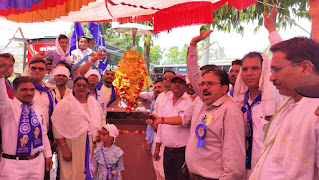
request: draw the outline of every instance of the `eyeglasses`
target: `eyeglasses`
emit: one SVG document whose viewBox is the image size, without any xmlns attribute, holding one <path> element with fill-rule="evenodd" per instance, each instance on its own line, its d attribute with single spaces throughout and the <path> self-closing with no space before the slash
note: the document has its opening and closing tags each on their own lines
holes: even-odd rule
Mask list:
<svg viewBox="0 0 319 180">
<path fill-rule="evenodd" d="M 31 69 L 32 71 L 36 71 L 37 69 L 42 72 L 46 69 L 42 67 L 38 67 L 32 66 Z"/>
<path fill-rule="evenodd" d="M 202 88 L 205 84 L 209 87 L 211 87 L 216 84 L 222 84 L 217 82 L 211 81 L 203 81 L 197 85 L 200 85 L 198 86 Z"/>
<path fill-rule="evenodd" d="M 80 87 L 87 88 L 90 86 L 87 84 L 83 84 L 77 83 L 73 86 L 76 86 L 80 88 Z"/>
<path fill-rule="evenodd" d="M 282 66 L 276 67 L 271 67 L 270 72 L 274 75 L 276 76 L 280 70 L 281 70 L 285 67 L 291 65 L 294 67 L 296 67 L 296 66 L 300 64 L 298 63 L 292 63 L 294 64 L 290 63 Z"/>
</svg>

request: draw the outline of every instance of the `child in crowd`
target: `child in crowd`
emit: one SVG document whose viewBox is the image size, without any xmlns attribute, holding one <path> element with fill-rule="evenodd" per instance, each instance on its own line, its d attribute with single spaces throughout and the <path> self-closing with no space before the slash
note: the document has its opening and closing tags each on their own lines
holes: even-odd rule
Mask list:
<svg viewBox="0 0 319 180">
<path fill-rule="evenodd" d="M 89 48 L 88 47 L 88 42 L 89 42 L 87 38 L 84 36 L 82 36 L 78 38 L 78 48 L 80 49 L 74 49 L 71 53 L 71 58 L 73 63 L 77 63 L 79 61 L 87 55 L 91 54 L 92 52 L 93 51 Z"/>
<path fill-rule="evenodd" d="M 92 165 L 93 163 L 94 179 L 95 180 L 105 180 L 107 179 L 112 180 L 116 179 L 117 180 L 121 180 L 122 178 L 122 174 L 121 174 L 124 169 L 123 160 L 122 158 L 123 152 L 119 147 L 114 145 L 115 139 L 119 134 L 118 130 L 114 124 L 105 124 L 99 132 L 99 138 L 102 145 L 101 147 L 97 147 L 94 151 L 94 155 Z"/>
</svg>

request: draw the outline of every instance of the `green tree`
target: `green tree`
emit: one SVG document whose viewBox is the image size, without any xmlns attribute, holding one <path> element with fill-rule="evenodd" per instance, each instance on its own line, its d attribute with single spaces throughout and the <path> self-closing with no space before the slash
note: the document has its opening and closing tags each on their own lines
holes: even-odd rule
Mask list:
<svg viewBox="0 0 319 180">
<path fill-rule="evenodd" d="M 263 4 L 260 0 L 258 2 L 243 10 L 239 11 L 232 6 L 228 9 L 228 5 L 227 3 L 213 13 L 214 18 L 214 22 L 212 25 L 213 29 L 215 29 L 226 32 L 230 32 L 234 30 L 241 34 L 243 34 L 245 24 L 252 21 L 257 22 L 255 27 L 255 31 L 256 31 L 263 26 L 263 16 L 262 14 L 265 10 L 268 14 L 271 10 L 274 4 L 277 4 L 278 13 L 277 28 L 279 29 L 283 28 L 286 29 L 287 25 L 291 26 L 292 22 L 287 19 L 287 17 L 291 17 L 292 14 L 299 18 L 306 18 L 310 20 L 310 16 L 308 12 L 308 0 L 281 0 L 283 1 L 275 0 L 270 1 L 268 0 L 263 0 Z"/>
<path fill-rule="evenodd" d="M 162 58 L 161 58 L 163 51 L 159 45 L 155 46 L 150 49 L 150 63 L 154 63 L 153 64 L 159 65 Z"/>
<path fill-rule="evenodd" d="M 215 48 L 210 48 L 209 50 L 210 52 L 209 51 L 210 58 L 216 59 L 220 59 L 225 58 L 224 47 L 219 47 Z"/>
<path fill-rule="evenodd" d="M 165 54 L 165 57 L 168 59 L 162 64 L 186 64 L 186 60 L 187 52 L 188 45 L 187 44 L 183 44 L 185 45 L 180 49 L 176 46 L 171 47 L 168 52 L 168 53 Z"/>
</svg>

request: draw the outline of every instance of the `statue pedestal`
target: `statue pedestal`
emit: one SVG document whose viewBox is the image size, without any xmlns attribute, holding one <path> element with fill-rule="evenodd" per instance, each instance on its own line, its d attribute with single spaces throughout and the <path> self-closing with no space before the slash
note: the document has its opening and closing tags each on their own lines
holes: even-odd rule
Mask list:
<svg viewBox="0 0 319 180">
<path fill-rule="evenodd" d="M 128 180 L 155 180 L 156 178 L 155 172 L 153 167 L 152 156 L 150 151 L 145 149 L 145 136 L 146 126 L 145 121 L 147 116 L 144 114 L 149 112 L 150 106 L 149 102 L 138 100 L 137 102 L 138 106 L 137 108 L 133 108 L 129 114 L 126 111 L 124 102 L 114 101 L 107 109 L 107 118 L 106 116 L 108 122 L 116 125 L 120 132 L 118 137 L 114 143 L 121 148 L 124 152 L 123 157 L 124 164 L 123 179 Z"/>
</svg>

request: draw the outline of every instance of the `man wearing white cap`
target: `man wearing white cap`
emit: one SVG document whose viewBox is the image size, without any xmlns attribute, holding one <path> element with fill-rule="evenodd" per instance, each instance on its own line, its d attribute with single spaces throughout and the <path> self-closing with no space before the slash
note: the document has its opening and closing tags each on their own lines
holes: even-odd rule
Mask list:
<svg viewBox="0 0 319 180">
<path fill-rule="evenodd" d="M 66 85 L 69 80 L 70 73 L 68 69 L 66 67 L 62 66 L 57 66 L 56 68 L 52 70 L 51 75 L 51 79 L 53 79 L 54 80 L 56 84 L 53 87 L 54 90 L 56 94 L 56 99 L 58 102 L 63 99 L 63 97 L 67 96 L 72 93 L 72 90 L 66 87 Z"/>
<path fill-rule="evenodd" d="M 106 117 L 107 110 L 106 109 L 106 103 L 105 98 L 102 92 L 97 89 L 96 87 L 98 83 L 101 79 L 101 76 L 99 72 L 95 69 L 91 69 L 84 75 L 88 80 L 90 85 L 89 90 L 90 88 L 90 95 L 94 96 L 96 99 L 100 104 L 102 108 L 104 116 Z"/>
</svg>

